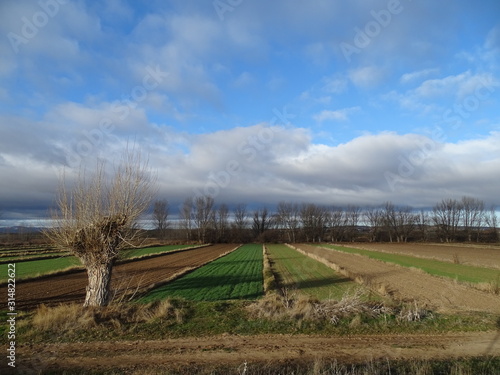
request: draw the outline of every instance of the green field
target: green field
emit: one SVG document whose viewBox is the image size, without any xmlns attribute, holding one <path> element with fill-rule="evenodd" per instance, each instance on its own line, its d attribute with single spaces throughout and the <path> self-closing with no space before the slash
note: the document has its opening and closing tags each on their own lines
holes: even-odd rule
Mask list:
<svg viewBox="0 0 500 375">
<path fill-rule="evenodd" d="M 160 300 L 170 297 L 182 297 L 189 300 L 210 301 L 236 299 L 254 299 L 263 295 L 263 266 L 262 245 L 247 244 L 225 256 L 214 261 L 170 283 L 155 289 L 139 300 L 145 303 Z"/>
<path fill-rule="evenodd" d="M 500 275 L 500 271 L 494 269 L 458 264 L 430 259 L 421 258 L 405 255 L 380 252 L 369 250 L 358 249 L 346 247 L 327 244 L 317 245 L 319 246 L 332 249 L 348 253 L 366 256 L 370 258 L 400 265 L 406 267 L 412 267 L 420 269 L 432 275 L 440 276 L 455 279 L 462 282 L 481 283 L 481 282 L 492 283 L 498 282 Z"/>
<path fill-rule="evenodd" d="M 336 272 L 332 269 L 321 263 L 285 245 L 267 245 L 270 259 L 272 263 L 273 272 L 277 274 L 279 283 L 282 288 L 286 288 L 290 290 L 297 290 L 312 297 L 319 299 L 339 299 L 348 291 L 360 288 L 360 286 L 350 279 Z"/>
<path fill-rule="evenodd" d="M 60 271 L 72 267 L 82 266 L 80 262 L 76 257 L 63 257 L 59 258 L 46 259 L 14 263 L 16 266 L 16 280 L 18 280 L 35 277 L 57 271 Z M 7 274 L 8 264 L 0 264 L 0 282 L 4 282 L 7 281 Z"/>
<path fill-rule="evenodd" d="M 16 264 L 16 279 L 19 280 L 36 277 L 42 275 L 60 271 L 74 267 L 82 267 L 81 262 L 75 256 L 63 256 L 58 258 L 45 259 L 41 259 L 30 261 L 16 262 L 17 257 L 10 262 Z M 192 245 L 171 245 L 167 246 L 163 246 L 125 250 L 121 255 L 120 259 L 130 259 L 155 254 L 163 253 L 194 246 Z M 7 273 L 8 263 L 0 264 L 0 282 L 4 282 L 7 281 Z"/>
</svg>

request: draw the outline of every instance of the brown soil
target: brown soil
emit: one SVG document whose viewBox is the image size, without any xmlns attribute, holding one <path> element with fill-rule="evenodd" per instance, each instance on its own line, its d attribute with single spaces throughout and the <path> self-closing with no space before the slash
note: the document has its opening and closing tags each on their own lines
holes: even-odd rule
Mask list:
<svg viewBox="0 0 500 375">
<path fill-rule="evenodd" d="M 417 301 L 421 305 L 443 312 L 480 311 L 495 313 L 500 313 L 500 296 L 487 293 L 456 283 L 452 280 L 432 276 L 421 271 L 386 263 L 356 254 L 350 254 L 324 248 L 300 244 L 297 248 L 319 260 L 326 261 L 327 265 L 333 264 L 346 272 L 349 277 L 356 278 L 357 277 L 376 291 L 384 291 L 396 300 L 407 301 Z"/>
<path fill-rule="evenodd" d="M 18 346 L 18 370 L 30 371 L 34 369 L 46 372 L 57 370 L 65 370 L 69 373 L 77 369 L 96 370 L 118 370 L 122 373 L 131 373 L 140 369 L 142 374 L 147 369 L 170 369 L 207 368 L 225 365 L 235 374 L 241 373 L 246 362 L 250 374 L 253 365 L 296 361 L 300 363 L 316 361 L 346 363 L 365 362 L 380 359 L 441 359 L 452 360 L 457 358 L 500 355 L 500 331 L 431 335 L 362 335 L 329 337 L 310 335 L 265 335 L 249 336 L 223 335 L 208 337 L 196 337 L 173 339 L 158 341 L 131 341 L 22 345 Z"/>
<path fill-rule="evenodd" d="M 471 244 L 427 244 L 405 243 L 352 243 L 345 246 L 356 248 L 401 254 L 452 262 L 457 262 L 461 264 L 500 269 L 500 247 L 491 245 Z"/>
<path fill-rule="evenodd" d="M 154 284 L 163 282 L 184 271 L 195 268 L 215 259 L 236 248 L 235 244 L 221 244 L 167 254 L 149 259 L 135 261 L 117 265 L 113 268 L 112 288 L 118 291 L 118 296 L 125 291 L 132 292 L 138 289 L 146 288 Z M 83 303 L 87 284 L 87 275 L 85 271 L 80 271 L 74 273 L 47 277 L 41 279 L 16 283 L 16 310 L 30 310 L 35 308 L 40 304 L 53 305 L 70 302 Z M 6 306 L 7 286 L 2 286 L 0 290 L 2 302 Z"/>
</svg>

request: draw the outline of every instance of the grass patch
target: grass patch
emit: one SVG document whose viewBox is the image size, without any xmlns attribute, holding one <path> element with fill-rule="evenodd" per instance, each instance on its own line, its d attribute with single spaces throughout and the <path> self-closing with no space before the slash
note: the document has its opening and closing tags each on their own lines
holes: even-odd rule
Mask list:
<svg viewBox="0 0 500 375">
<path fill-rule="evenodd" d="M 19 280 L 31 278 L 57 271 L 59 271 L 74 267 L 82 267 L 81 262 L 76 257 L 70 256 L 71 257 L 66 257 L 46 259 L 32 261 L 28 261 L 16 263 L 16 280 Z M 0 282 L 5 282 L 7 279 L 8 271 L 7 273 L 8 264 L 0 264 L 0 275 L 2 275 Z"/>
<path fill-rule="evenodd" d="M 366 256 L 370 258 L 400 265 L 406 267 L 412 267 L 420 269 L 432 275 L 450 278 L 462 282 L 477 283 L 496 283 L 500 275 L 500 271 L 492 269 L 455 263 L 441 261 L 430 259 L 421 258 L 405 255 L 380 252 L 368 250 L 359 249 L 327 244 L 323 244 L 319 246 L 348 253 Z"/>
<path fill-rule="evenodd" d="M 342 275 L 325 265 L 285 245 L 276 245 L 267 245 L 269 256 L 272 263 L 272 269 L 277 275 L 278 282 L 282 289 L 292 290 L 296 290 L 313 298 L 322 299 L 339 299 L 343 297 L 347 291 L 363 288 L 352 280 Z"/>
<path fill-rule="evenodd" d="M 234 299 L 252 299 L 260 297 L 263 293 L 263 264 L 262 245 L 249 244 L 243 246 L 227 255 L 205 265 L 172 282 L 151 291 L 141 298 L 138 302 L 145 303 L 170 297 L 181 297 L 192 300 L 205 301 L 210 301 Z"/>
</svg>

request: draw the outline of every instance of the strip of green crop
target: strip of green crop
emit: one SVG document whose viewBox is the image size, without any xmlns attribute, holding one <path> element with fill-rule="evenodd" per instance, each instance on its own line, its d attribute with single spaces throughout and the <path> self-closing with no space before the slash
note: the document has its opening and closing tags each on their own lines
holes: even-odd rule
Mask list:
<svg viewBox="0 0 500 375">
<path fill-rule="evenodd" d="M 74 257 L 62 257 L 60 258 L 45 259 L 15 263 L 16 267 L 16 280 L 19 280 L 34 277 L 73 267 L 81 266 L 80 261 Z M 0 282 L 5 282 L 7 279 L 8 271 L 7 273 L 8 264 L 0 264 Z"/>
<path fill-rule="evenodd" d="M 291 291 L 296 290 L 315 298 L 322 299 L 340 299 L 347 292 L 361 287 L 350 279 L 342 275 L 325 265 L 285 245 L 267 245 L 269 256 L 272 262 L 272 268 L 277 273 L 280 280 L 280 286 Z"/>
<path fill-rule="evenodd" d="M 406 267 L 411 267 L 418 268 L 432 275 L 446 277 L 458 280 L 458 281 L 475 283 L 486 282 L 497 282 L 500 277 L 500 271 L 488 268 L 458 264 L 430 259 L 420 258 L 412 256 L 359 249 L 327 244 L 320 245 L 320 246 L 348 253 L 362 255 L 370 258 L 400 265 Z"/>
<path fill-rule="evenodd" d="M 174 281 L 151 291 L 138 301 L 144 303 L 164 299 L 170 297 L 182 297 L 186 299 L 202 301 L 210 301 L 234 299 L 254 299 L 263 295 L 263 278 L 262 269 L 263 265 L 262 252 L 262 245 L 252 244 L 247 244 L 225 256 L 213 261 Z"/>
</svg>

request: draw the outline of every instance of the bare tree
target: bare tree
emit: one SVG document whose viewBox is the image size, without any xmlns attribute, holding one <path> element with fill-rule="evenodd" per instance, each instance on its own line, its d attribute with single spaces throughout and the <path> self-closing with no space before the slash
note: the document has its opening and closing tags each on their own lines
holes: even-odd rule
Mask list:
<svg viewBox="0 0 500 375">
<path fill-rule="evenodd" d="M 462 207 L 461 203 L 453 199 L 444 199 L 433 208 L 433 215 L 432 219 L 435 224 L 442 239 L 447 242 L 454 241 L 456 238 L 458 227 L 461 221 L 462 213 Z"/>
<path fill-rule="evenodd" d="M 137 241 L 138 231 L 136 225 L 138 218 L 149 206 L 154 194 L 154 181 L 150 176 L 147 162 L 143 162 L 138 153 L 128 152 L 120 164 L 115 170 L 111 179 L 106 178 L 105 163 L 99 162 L 96 169 L 89 177 L 85 171 L 81 171 L 73 188 L 68 192 L 65 180 L 62 180 L 57 197 L 57 210 L 53 212 L 54 226 L 44 232 L 56 246 L 67 249 L 80 259 L 87 271 L 88 281 L 84 306 L 103 306 L 108 304 L 110 295 L 110 283 L 113 266 L 122 248 L 131 246 Z"/>
<path fill-rule="evenodd" d="M 364 213 L 365 219 L 370 227 L 370 241 L 373 242 L 379 239 L 380 232 L 384 225 L 384 211 L 380 208 L 368 208 Z"/>
<path fill-rule="evenodd" d="M 340 207 L 333 207 L 333 208 L 327 217 L 328 221 L 327 221 L 330 231 L 331 242 L 338 242 L 343 241 L 347 226 L 347 216 L 345 211 Z"/>
<path fill-rule="evenodd" d="M 255 236 L 257 237 L 261 235 L 271 228 L 272 222 L 272 218 L 269 214 L 267 207 L 254 211 L 252 227 Z"/>
<path fill-rule="evenodd" d="M 428 237 L 429 215 L 430 214 L 422 208 L 416 216 L 416 225 L 420 233 L 422 241 L 427 241 Z"/>
<path fill-rule="evenodd" d="M 326 211 L 323 207 L 313 204 L 302 204 L 300 211 L 300 220 L 302 225 L 302 229 L 306 238 L 306 242 L 321 242 L 323 238 L 325 230 L 326 220 Z"/>
<path fill-rule="evenodd" d="M 169 226 L 168 218 L 169 212 L 169 205 L 167 200 L 163 199 L 164 200 L 159 200 L 155 201 L 153 209 L 153 221 L 154 219 L 156 229 L 161 239 L 165 238 L 166 231 Z"/>
<path fill-rule="evenodd" d="M 463 225 L 468 241 L 471 242 L 474 230 L 476 234 L 476 241 L 479 241 L 479 234 L 480 228 L 484 220 L 484 202 L 478 199 L 470 197 L 464 196 L 461 200 L 461 205 L 463 212 L 462 217 Z"/>
<path fill-rule="evenodd" d="M 209 229 L 214 221 L 214 197 L 208 196 L 202 196 L 195 198 L 194 203 L 194 222 L 198 232 L 198 241 L 201 243 L 205 243 L 207 239 L 207 234 Z"/>
<path fill-rule="evenodd" d="M 296 237 L 299 227 L 299 207 L 297 203 L 287 202 L 280 202 L 277 207 L 277 220 L 280 226 L 282 226 L 286 231 L 288 239 L 288 242 L 295 243 L 296 241 Z"/>
<path fill-rule="evenodd" d="M 182 228 L 185 232 L 187 241 L 192 241 L 193 211 L 193 198 L 191 197 L 185 199 L 183 203 L 180 211 L 181 223 L 180 223 Z"/>
<path fill-rule="evenodd" d="M 214 226 L 216 234 L 216 242 L 223 242 L 226 240 L 228 224 L 229 212 L 228 206 L 225 204 L 221 204 L 215 212 L 214 219 Z"/>
<path fill-rule="evenodd" d="M 345 213 L 346 217 L 346 234 L 349 241 L 354 241 L 358 232 L 358 225 L 361 212 L 360 207 L 353 205 L 349 205 L 347 208 Z"/>
<path fill-rule="evenodd" d="M 491 238 L 490 240 L 494 242 L 498 241 L 498 219 L 496 211 L 496 207 L 492 205 L 489 211 L 485 216 L 485 221 L 489 228 L 491 233 Z"/>
<path fill-rule="evenodd" d="M 245 232 L 247 228 L 247 221 L 248 215 L 247 210 L 245 204 L 238 204 L 234 210 L 234 220 L 232 224 L 233 234 L 234 239 L 238 242 L 244 242 L 245 237 Z"/>
</svg>

